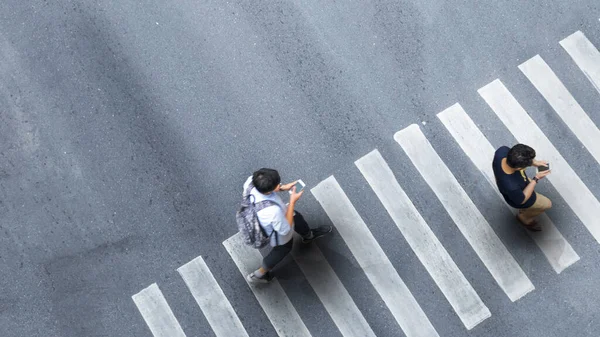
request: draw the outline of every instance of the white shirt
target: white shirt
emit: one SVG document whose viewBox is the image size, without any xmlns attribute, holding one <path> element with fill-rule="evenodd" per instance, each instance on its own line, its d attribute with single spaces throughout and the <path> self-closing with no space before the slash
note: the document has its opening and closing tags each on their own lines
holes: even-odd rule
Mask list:
<svg viewBox="0 0 600 337">
<path fill-rule="evenodd" d="M 249 193 L 255 197 L 254 202 L 258 203 L 264 200 L 270 200 L 276 202 L 279 206 L 275 205 L 269 206 L 257 212 L 257 215 L 262 228 L 264 229 L 266 234 L 271 236 L 270 243 L 272 247 L 285 244 L 293 239 L 293 228 L 286 219 L 285 215 L 287 211 L 287 206 L 276 192 L 273 192 L 267 195 L 261 193 L 254 187 Z M 244 191 L 247 189 L 252 180 L 252 176 L 250 176 L 244 184 Z M 274 230 L 276 232 L 271 235 L 271 234 Z"/>
</svg>

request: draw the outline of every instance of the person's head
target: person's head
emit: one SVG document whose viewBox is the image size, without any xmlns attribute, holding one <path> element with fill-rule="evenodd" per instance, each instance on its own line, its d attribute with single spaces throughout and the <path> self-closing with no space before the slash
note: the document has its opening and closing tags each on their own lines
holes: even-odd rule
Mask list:
<svg viewBox="0 0 600 337">
<path fill-rule="evenodd" d="M 254 186 L 259 192 L 263 194 L 267 194 L 276 190 L 280 185 L 281 179 L 279 174 L 277 170 L 266 168 L 262 168 L 253 173 L 252 182 Z"/>
<path fill-rule="evenodd" d="M 508 166 L 514 169 L 523 169 L 532 165 L 533 161 L 536 156 L 536 153 L 534 149 L 526 145 L 522 144 L 517 144 L 511 148 L 508 153 L 506 162 Z"/>
</svg>

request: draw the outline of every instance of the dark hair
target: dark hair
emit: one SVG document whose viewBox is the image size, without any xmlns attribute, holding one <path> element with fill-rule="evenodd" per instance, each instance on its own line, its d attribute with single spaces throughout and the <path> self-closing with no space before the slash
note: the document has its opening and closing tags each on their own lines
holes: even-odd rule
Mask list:
<svg viewBox="0 0 600 337">
<path fill-rule="evenodd" d="M 532 165 L 533 160 L 536 156 L 536 153 L 534 149 L 526 145 L 522 144 L 517 144 L 512 147 L 509 151 L 507 155 L 507 164 L 512 168 L 524 168 Z"/>
<path fill-rule="evenodd" d="M 276 170 L 267 168 L 262 168 L 257 171 L 253 173 L 252 182 L 255 187 L 259 192 L 264 194 L 272 191 L 280 184 L 281 180 L 279 173 Z"/>
</svg>

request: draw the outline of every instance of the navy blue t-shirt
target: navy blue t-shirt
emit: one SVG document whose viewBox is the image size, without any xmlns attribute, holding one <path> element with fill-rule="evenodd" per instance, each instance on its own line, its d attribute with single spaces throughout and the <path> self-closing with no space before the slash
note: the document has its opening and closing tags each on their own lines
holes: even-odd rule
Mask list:
<svg viewBox="0 0 600 337">
<path fill-rule="evenodd" d="M 506 146 L 503 146 L 496 150 L 492 165 L 497 185 L 501 194 L 509 205 L 515 208 L 527 208 L 532 206 L 536 200 L 536 196 L 535 191 L 531 196 L 524 204 L 522 204 L 525 198 L 523 191 L 529 183 L 525 170 L 520 171 L 510 174 L 505 173 L 502 168 L 502 160 L 507 157 L 507 155 L 510 149 Z"/>
</svg>

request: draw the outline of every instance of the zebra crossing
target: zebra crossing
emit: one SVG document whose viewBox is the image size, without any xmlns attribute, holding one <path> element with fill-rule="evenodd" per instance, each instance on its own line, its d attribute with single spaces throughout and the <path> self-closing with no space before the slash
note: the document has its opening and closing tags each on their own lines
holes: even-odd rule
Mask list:
<svg viewBox="0 0 600 337">
<path fill-rule="evenodd" d="M 401 185 L 402 177 L 397 176 L 378 150 L 374 150 L 355 161 L 355 165 L 371 188 L 410 247 L 446 300 L 467 331 L 471 330 L 494 315 L 446 250 L 444 244 L 417 209 Z M 512 303 L 535 291 L 533 283 L 466 192 L 417 124 L 413 124 L 393 134 L 394 140 L 423 178 L 488 272 Z M 323 209 L 376 292 L 407 337 L 443 336 L 442 327 L 435 326 L 405 283 L 336 177 L 330 176 L 309 190 Z M 599 201 L 500 79 L 496 79 L 476 91 L 518 142 L 533 145 L 540 158 L 548 159 L 554 169 L 548 180 L 596 241 L 600 243 L 600 219 L 588 210 L 600 208 Z M 293 251 L 292 256 L 342 336 L 375 336 L 373 329 L 319 248 L 312 244 L 301 252 Z M 517 66 L 521 71 L 596 161 L 600 164 L 600 130 L 552 69 L 539 54 Z M 248 336 L 243 323 L 201 256 L 180 267 L 178 271 L 216 336 Z M 436 115 L 439 120 L 497 195 L 499 203 L 504 203 L 496 187 L 491 165 L 494 147 L 460 104 L 456 103 Z M 312 336 L 281 284 L 275 278 L 269 285 L 248 285 L 278 336 Z M 153 284 L 131 297 L 154 337 L 186 335 L 157 284 Z M 549 216 L 544 214 L 539 219 L 545 230 L 541 232 L 526 232 L 544 255 L 550 267 L 558 274 L 579 261 L 580 257 Z M 561 46 L 600 94 L 600 52 L 580 30 L 560 41 Z M 237 233 L 223 242 L 223 246 L 239 270 L 242 277 L 254 270 L 262 259 L 260 252 L 243 244 Z M 507 206 L 507 212 L 516 212 Z"/>
<path fill-rule="evenodd" d="M 456 104 L 437 115 L 444 125 L 447 128 L 459 145 L 482 173 L 487 181 L 498 196 L 498 202 L 506 205 L 508 210 L 516 215 L 517 211 L 506 204 L 500 193 L 496 187 L 493 170 L 489 162 L 489 158 L 493 158 L 495 149 L 493 147 L 459 104 Z M 561 272 L 572 264 L 579 260 L 579 256 L 574 250 L 570 244 L 562 235 L 558 230 L 550 218 L 544 213 L 538 217 L 538 220 L 545 230 L 542 232 L 535 232 L 524 230 L 534 241 L 546 257 L 548 261 L 557 274 Z"/>
<path fill-rule="evenodd" d="M 452 219 L 499 285 L 513 302 L 534 290 L 534 286 L 508 250 L 502 243 L 488 223 L 448 168 L 425 137 L 417 125 L 414 124 L 400 131 L 393 136 L 408 155 L 425 180 L 433 190 Z"/>
<path fill-rule="evenodd" d="M 400 186 L 393 173 L 379 152 L 375 150 L 360 159 L 355 163 L 376 194 L 419 259 L 444 294 L 459 317 L 469 330 L 485 319 L 492 315 L 476 292 L 459 269 Z"/>
<path fill-rule="evenodd" d="M 251 289 L 263 310 L 272 323 L 274 328 L 280 336 L 290 336 L 299 337 L 312 336 L 276 278 L 270 282 L 268 286 L 253 286 Z M 222 243 L 244 277 L 252 272 L 259 266 L 262 259 L 261 253 L 250 247 L 245 245 L 240 235 L 236 234 Z"/>
<path fill-rule="evenodd" d="M 439 336 L 427 317 L 406 285 L 397 272 L 381 247 L 356 209 L 335 178 L 331 176 L 310 190 L 322 206 L 370 281 L 402 329 L 408 336 Z"/>
<path fill-rule="evenodd" d="M 248 336 L 233 308 L 210 271 L 209 268 L 201 256 L 180 267 L 178 271 L 213 329 L 216 336 Z"/>
</svg>

